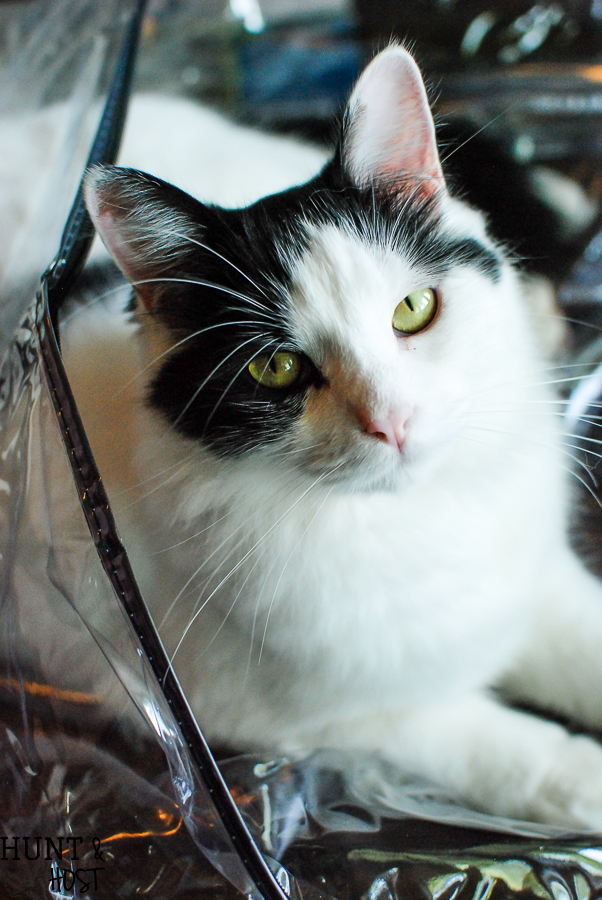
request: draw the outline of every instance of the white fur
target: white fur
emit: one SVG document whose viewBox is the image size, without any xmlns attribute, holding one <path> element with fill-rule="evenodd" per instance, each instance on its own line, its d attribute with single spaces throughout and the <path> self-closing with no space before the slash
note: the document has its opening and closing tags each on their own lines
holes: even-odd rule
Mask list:
<svg viewBox="0 0 602 900">
<path fill-rule="evenodd" d="M 429 330 L 409 338 L 397 338 L 390 327 L 393 311 L 404 295 L 431 283 L 433 274 L 385 245 L 366 245 L 347 227 L 314 229 L 308 251 L 293 267 L 294 329 L 302 347 L 330 379 L 330 385 L 283 444 L 236 460 L 221 460 L 172 432 L 143 405 L 141 380 L 130 382 L 153 357 L 143 338 L 137 351 L 124 317 L 108 331 L 102 314 L 92 315 L 65 337 L 65 354 L 80 408 L 146 596 L 194 710 L 210 740 L 302 753 L 323 745 L 379 751 L 397 763 L 449 786 L 474 805 L 499 814 L 585 828 L 602 828 L 602 749 L 592 739 L 572 736 L 560 726 L 502 706 L 490 689 L 504 685 L 509 695 L 571 715 L 588 727 L 602 726 L 602 591 L 567 548 L 565 470 L 551 381 L 558 375 L 539 354 L 519 279 L 507 264 L 498 284 L 469 266 L 457 267 L 438 283 L 442 310 Z M 404 402 L 414 409 L 403 454 L 359 429 L 357 410 L 385 416 Z M 480 215 L 443 195 L 446 226 L 454 236 L 473 235 L 488 242 Z"/>
</svg>

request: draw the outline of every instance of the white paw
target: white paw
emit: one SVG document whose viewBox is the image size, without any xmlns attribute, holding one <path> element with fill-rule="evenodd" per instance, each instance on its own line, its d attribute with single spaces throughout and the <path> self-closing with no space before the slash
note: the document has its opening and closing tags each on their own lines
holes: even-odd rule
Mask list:
<svg viewBox="0 0 602 900">
<path fill-rule="evenodd" d="M 526 814 L 529 818 L 570 828 L 592 830 L 602 833 L 602 746 L 590 738 L 578 736 L 567 736 L 558 746 L 550 763 L 527 804 Z"/>
</svg>

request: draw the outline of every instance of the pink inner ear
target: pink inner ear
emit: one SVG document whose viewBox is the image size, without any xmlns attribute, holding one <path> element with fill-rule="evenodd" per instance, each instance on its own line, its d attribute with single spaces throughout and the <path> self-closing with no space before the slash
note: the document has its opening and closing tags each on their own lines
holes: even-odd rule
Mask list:
<svg viewBox="0 0 602 900">
<path fill-rule="evenodd" d="M 424 86 L 417 65 L 409 54 L 399 46 L 391 46 L 376 57 L 362 75 L 353 93 L 349 106 L 350 129 L 345 154 L 346 164 L 351 175 L 359 186 L 383 182 L 385 187 L 392 181 L 410 181 L 430 194 L 445 187 L 437 149 L 434 124 Z"/>
<path fill-rule="evenodd" d="M 136 265 L 136 258 L 132 253 L 132 249 L 123 235 L 123 223 L 109 211 L 103 211 L 95 220 L 95 225 L 104 243 L 114 260 L 134 289 L 149 312 L 153 312 L 154 287 L 156 287 L 154 282 L 147 284 L 137 282 L 143 282 L 150 277 L 148 271 L 144 271 L 141 267 Z"/>
<path fill-rule="evenodd" d="M 110 211 L 106 210 L 94 217 L 94 222 L 100 236 L 113 258 L 128 280 L 132 281 L 138 277 L 131 256 L 131 251 L 121 232 L 119 221 Z"/>
<path fill-rule="evenodd" d="M 153 285 L 137 284 L 138 281 L 143 281 L 149 275 L 143 271 L 143 266 L 137 265 L 137 261 L 126 235 L 127 224 L 111 211 L 112 198 L 104 197 L 101 188 L 93 177 L 88 180 L 85 189 L 86 204 L 95 227 L 103 242 L 117 265 L 134 288 L 149 311 L 152 311 Z"/>
</svg>

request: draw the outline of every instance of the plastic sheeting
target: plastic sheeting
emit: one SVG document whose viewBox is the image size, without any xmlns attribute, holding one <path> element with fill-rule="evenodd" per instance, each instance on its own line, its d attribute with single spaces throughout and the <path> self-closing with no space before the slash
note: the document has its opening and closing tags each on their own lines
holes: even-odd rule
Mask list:
<svg viewBox="0 0 602 900">
<path fill-rule="evenodd" d="M 0 894 L 9 897 L 133 897 L 166 898 L 260 896 L 224 826 L 148 664 L 140 642 L 108 580 L 87 525 L 60 433 L 65 424 L 56 414 L 40 346 L 47 326 L 41 297 L 32 303 L 35 282 L 54 254 L 88 150 L 85 139 L 112 60 L 130 8 L 121 3 L 61 2 L 47 10 L 33 3 L 20 18 L 30 36 L 4 74 L 3 119 L 8 128 L 15 113 L 60 99 L 69 111 L 62 135 L 43 154 L 44 164 L 31 183 L 40 159 L 22 158 L 15 168 L 16 221 L 3 262 L 2 302 L 7 330 L 18 315 L 23 321 L 6 353 L 0 375 Z M 441 900 L 512 895 L 588 900 L 602 892 L 602 849 L 585 838 L 569 842 L 558 832 L 469 812 L 431 786 L 414 780 L 377 760 L 325 751 L 300 762 L 239 757 L 222 762 L 222 772 L 252 834 L 284 892 L 295 898 L 391 898 L 420 896 Z M 134 716 L 140 716 L 140 729 L 130 727 Z"/>
<path fill-rule="evenodd" d="M 99 889 L 102 865 L 89 864 L 87 846 L 93 847 L 94 860 L 103 863 L 106 835 L 99 819 L 99 800 L 113 821 L 126 818 L 112 834 L 152 836 L 177 832 L 185 821 L 188 834 L 243 895 L 258 896 L 193 767 L 171 714 L 103 570 L 80 507 L 59 429 L 66 427 L 65 407 L 59 413 L 59 428 L 40 358 L 40 340 L 47 336 L 43 295 L 39 295 L 10 347 L 2 371 L 2 532 L 1 685 L 17 718 L 4 728 L 2 760 L 4 775 L 2 873 L 14 888 L 65 896 Z M 7 237 L 13 239 L 7 250 L 3 284 L 7 305 L 19 309 L 37 270 L 37 281 L 54 253 L 89 150 L 89 115 L 97 117 L 107 72 L 112 72 L 115 52 L 134 7 L 59 3 L 50 10 L 37 9 L 42 22 L 23 16 L 16 23 L 31 30 L 5 75 L 5 164 L 14 168 L 16 202 L 6 212 Z M 162 760 L 173 799 L 159 803 L 133 791 L 127 778 L 149 781 L 146 772 L 149 749 L 142 735 L 129 736 L 132 702 L 143 714 L 167 755 Z M 96 747 L 90 730 L 97 714 L 103 730 L 109 725 L 119 744 L 128 743 L 136 761 L 124 783 Z M 35 134 L 36 157 L 19 158 L 20 140 L 28 112 L 25 95 L 34 111 L 53 101 L 35 120 L 44 125 L 44 112 L 55 119 L 47 123 L 50 140 L 44 141 L 44 131 Z M 126 854 L 123 877 L 107 875 L 108 895 L 127 889 L 133 874 Z M 147 867 L 141 867 L 131 890 L 148 892 Z M 73 831 L 82 807 L 85 812 L 81 836 Z M 108 628 L 116 616 L 124 618 L 123 628 Z M 45 704 L 42 717 L 35 710 L 36 700 Z M 98 776 L 107 785 L 99 794 Z"/>
</svg>

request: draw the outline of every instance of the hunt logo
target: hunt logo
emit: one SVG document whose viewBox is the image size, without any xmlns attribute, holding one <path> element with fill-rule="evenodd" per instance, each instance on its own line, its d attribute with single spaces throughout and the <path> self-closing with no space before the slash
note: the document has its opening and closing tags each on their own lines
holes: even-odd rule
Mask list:
<svg viewBox="0 0 602 900">
<path fill-rule="evenodd" d="M 0 836 L 0 863 L 25 860 L 35 861 L 41 859 L 51 861 L 51 875 L 49 883 L 49 889 L 52 896 L 76 896 L 98 889 L 98 873 L 104 870 L 104 865 L 78 868 L 75 863 L 80 860 L 80 853 L 87 857 L 90 850 L 84 851 L 84 838 L 70 835 L 52 837 L 32 836 Z M 92 846 L 95 861 L 105 862 L 100 838 L 92 838 Z"/>
</svg>

